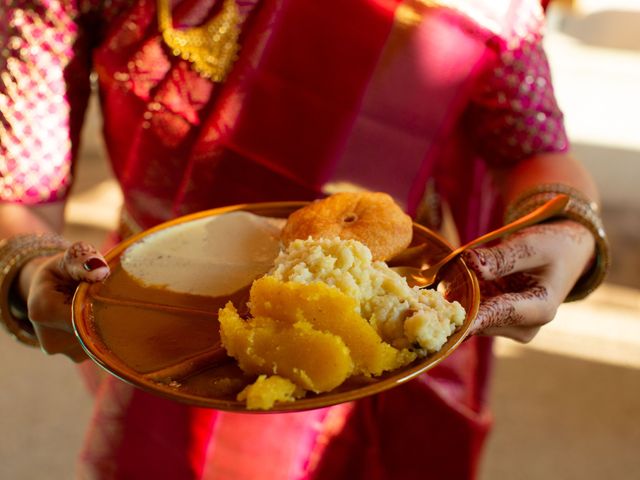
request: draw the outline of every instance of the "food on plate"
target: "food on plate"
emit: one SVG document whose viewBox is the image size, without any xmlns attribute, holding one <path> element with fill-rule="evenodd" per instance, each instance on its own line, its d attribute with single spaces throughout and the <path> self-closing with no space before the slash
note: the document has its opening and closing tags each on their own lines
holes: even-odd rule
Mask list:
<svg viewBox="0 0 640 480">
<path fill-rule="evenodd" d="M 282 232 L 282 241 L 287 245 L 297 239 L 340 238 L 344 240 L 354 239 L 364 244 L 370 249 L 374 260 L 388 260 L 408 247 L 412 237 L 412 221 L 394 201 L 392 197 L 387 194 L 379 192 L 345 192 L 332 195 L 324 199 L 316 201 L 290 215 Z"/>
<path fill-rule="evenodd" d="M 237 397 L 239 401 L 245 401 L 249 409 L 268 409 L 278 402 L 289 402 L 304 396 L 304 391 L 288 379 L 275 375 L 270 376 L 260 375 L 256 381 L 252 384 L 243 389 Z"/>
<path fill-rule="evenodd" d="M 351 205 L 358 216 L 380 194 L 339 194 L 303 207 L 289 218 L 271 218 L 291 209 L 291 204 L 250 207 L 251 212 L 235 210 L 200 214 L 153 230 L 129 241 L 120 252 L 120 266 L 99 290 L 92 286 L 93 316 L 100 340 L 108 348 L 110 356 L 133 368 L 135 383 L 180 396 L 206 398 L 207 404 L 216 408 L 230 407 L 228 400 L 234 397 L 248 409 L 268 410 L 281 403 L 302 402 L 281 408 L 294 410 L 331 403 L 338 399 L 358 397 L 391 386 L 433 364 L 439 357 L 423 360 L 429 354 L 453 345 L 449 335 L 462 325 L 466 315 L 460 304 L 447 302 L 438 292 L 412 289 L 380 259 L 372 254 L 370 247 L 388 252 L 378 256 L 384 259 L 411 244 L 412 224 L 410 234 L 399 243 L 406 217 L 395 204 L 380 214 L 337 218 L 338 228 L 332 230 L 325 217 L 323 234 L 305 236 L 300 222 L 315 222 L 317 211 L 331 212 L 336 198 L 342 198 L 340 205 Z M 282 232 L 284 224 L 305 238 L 286 237 Z M 422 246 L 406 255 L 416 261 L 424 252 Z M 416 227 L 416 233 L 429 245 L 429 234 Z M 212 331 L 212 312 L 218 311 L 218 321 Z M 451 293 L 466 301 L 457 287 Z M 344 226 L 352 220 L 359 228 Z M 320 398 L 300 400 L 317 394 Z"/>
<path fill-rule="evenodd" d="M 373 326 L 359 313 L 360 308 L 355 298 L 321 281 L 306 284 L 294 281 L 284 281 L 270 274 L 254 282 L 251 293 L 251 313 L 255 316 L 278 318 L 280 322 L 293 325 L 301 319 L 306 319 L 314 328 L 324 332 L 330 332 L 338 336 L 348 348 L 354 364 L 353 374 L 379 375 L 385 371 L 394 369 L 415 359 L 415 354 L 399 350 L 384 342 Z"/>
<path fill-rule="evenodd" d="M 170 228 L 151 233 L 127 248 L 121 259 L 122 268 L 142 286 L 160 288 L 179 293 L 213 297 L 228 295 L 249 284 L 257 277 L 269 271 L 280 249 L 281 222 L 241 211 L 237 211 L 191 221 L 183 224 L 178 228 Z"/>
<path fill-rule="evenodd" d="M 270 275 L 281 281 L 308 284 L 319 282 L 335 288 L 354 300 L 357 313 L 366 318 L 383 340 L 396 348 L 409 348 L 430 353 L 440 350 L 448 337 L 464 321 L 465 312 L 458 302 L 448 302 L 438 291 L 409 287 L 405 279 L 389 268 L 386 263 L 372 260 L 372 256 L 368 248 L 358 241 L 336 239 L 296 240 L 278 256 Z"/>
<path fill-rule="evenodd" d="M 270 409 L 274 402 L 293 401 L 308 391 L 318 393 L 330 391 L 340 386 L 352 375 L 375 376 L 399 368 L 440 349 L 450 334 L 464 322 L 465 310 L 456 302 L 449 303 L 436 291 L 410 288 L 404 279 L 394 272 L 383 262 L 374 260 L 368 247 L 359 241 L 334 237 L 292 241 L 277 258 L 271 272 L 253 282 L 249 301 L 250 319 L 242 319 L 230 301 L 219 313 L 222 342 L 229 355 L 237 359 L 240 366 L 246 373 L 259 376 L 259 380 L 240 394 L 237 399 L 247 401 L 247 408 Z M 274 376 L 284 377 L 298 388 L 279 380 L 269 380 Z"/>
<path fill-rule="evenodd" d="M 308 284 L 293 282 L 285 282 L 270 274 L 254 282 L 250 295 L 250 306 L 251 318 L 245 321 L 237 313 L 231 302 L 220 311 L 221 339 L 229 355 L 237 359 L 242 370 L 251 374 L 277 374 L 290 379 L 301 388 L 317 393 L 329 391 L 337 387 L 353 374 L 376 375 L 403 366 L 416 358 L 416 354 L 406 349 L 399 350 L 384 342 L 370 323 L 359 314 L 356 300 L 336 288 L 319 281 Z"/>
<path fill-rule="evenodd" d="M 277 319 L 266 317 L 255 317 L 246 321 L 239 316 L 231 303 L 220 311 L 221 338 L 228 354 L 236 358 L 242 370 L 250 374 L 265 374 L 285 376 L 301 387 L 316 392 L 329 391 L 341 384 L 353 370 L 353 362 L 348 349 L 343 341 L 336 335 L 315 329 L 305 318 L 291 326 Z"/>
</svg>

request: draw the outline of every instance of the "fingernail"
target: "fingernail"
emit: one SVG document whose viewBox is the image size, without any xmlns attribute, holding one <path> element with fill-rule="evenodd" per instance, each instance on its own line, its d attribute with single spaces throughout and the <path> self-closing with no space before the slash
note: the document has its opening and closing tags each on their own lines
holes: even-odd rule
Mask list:
<svg viewBox="0 0 640 480">
<path fill-rule="evenodd" d="M 83 263 L 83 268 L 87 271 L 92 271 L 98 269 L 98 268 L 107 267 L 107 265 L 104 261 L 99 258 L 95 257 L 89 259 Z"/>
</svg>

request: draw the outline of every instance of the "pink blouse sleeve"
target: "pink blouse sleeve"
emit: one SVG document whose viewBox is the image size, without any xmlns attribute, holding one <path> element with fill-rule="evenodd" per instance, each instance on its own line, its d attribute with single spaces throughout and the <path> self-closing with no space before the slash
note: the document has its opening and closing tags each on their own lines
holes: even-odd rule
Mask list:
<svg viewBox="0 0 640 480">
<path fill-rule="evenodd" d="M 78 23 L 87 2 L 83 0 L 4 0 L 0 6 L 0 140 L 0 201 L 32 204 L 50 202 L 65 198 L 70 186 L 73 160 L 77 149 L 82 120 L 90 90 L 89 83 L 90 66 L 87 40 Z"/>
<path fill-rule="evenodd" d="M 467 127 L 476 148 L 491 165 L 508 165 L 535 154 L 565 151 L 568 147 L 568 141 L 563 121 L 563 115 L 557 103 L 552 86 L 549 65 L 539 35 L 531 35 L 509 48 L 505 43 L 499 48 L 496 64 L 482 75 L 466 116 Z"/>
</svg>

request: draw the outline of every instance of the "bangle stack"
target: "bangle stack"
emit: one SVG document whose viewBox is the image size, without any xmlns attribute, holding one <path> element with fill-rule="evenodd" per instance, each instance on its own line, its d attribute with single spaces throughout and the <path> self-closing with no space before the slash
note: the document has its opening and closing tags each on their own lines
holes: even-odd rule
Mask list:
<svg viewBox="0 0 640 480">
<path fill-rule="evenodd" d="M 603 281 L 610 267 L 610 249 L 597 204 L 591 201 L 580 191 L 563 184 L 544 184 L 526 192 L 509 205 L 505 214 L 505 223 L 512 221 L 530 212 L 559 194 L 567 195 L 570 199 L 563 213 L 559 214 L 557 218 L 566 218 L 578 222 L 587 228 L 594 236 L 596 243 L 596 255 L 592 267 L 577 282 L 567 297 L 566 302 L 583 299 L 598 287 Z"/>
<path fill-rule="evenodd" d="M 39 343 L 28 317 L 25 303 L 18 294 L 17 285 L 15 281 L 20 270 L 27 262 L 37 257 L 53 255 L 65 250 L 70 244 L 57 234 L 28 234 L 26 235 L 17 235 L 0 241 L 0 322 L 10 334 L 22 343 L 32 346 L 39 346 Z"/>
</svg>

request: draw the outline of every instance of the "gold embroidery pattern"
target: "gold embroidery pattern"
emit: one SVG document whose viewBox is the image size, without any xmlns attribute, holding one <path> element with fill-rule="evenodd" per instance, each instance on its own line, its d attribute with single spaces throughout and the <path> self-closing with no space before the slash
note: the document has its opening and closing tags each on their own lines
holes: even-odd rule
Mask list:
<svg viewBox="0 0 640 480">
<path fill-rule="evenodd" d="M 182 30 L 174 29 L 171 15 L 170 0 L 158 0 L 158 25 L 164 41 L 174 54 L 191 63 L 193 67 L 199 74 L 216 82 L 223 82 L 238 56 L 240 47 L 238 42 L 241 17 L 235 0 L 224 0 L 221 11 L 201 26 L 193 27 Z"/>
</svg>

